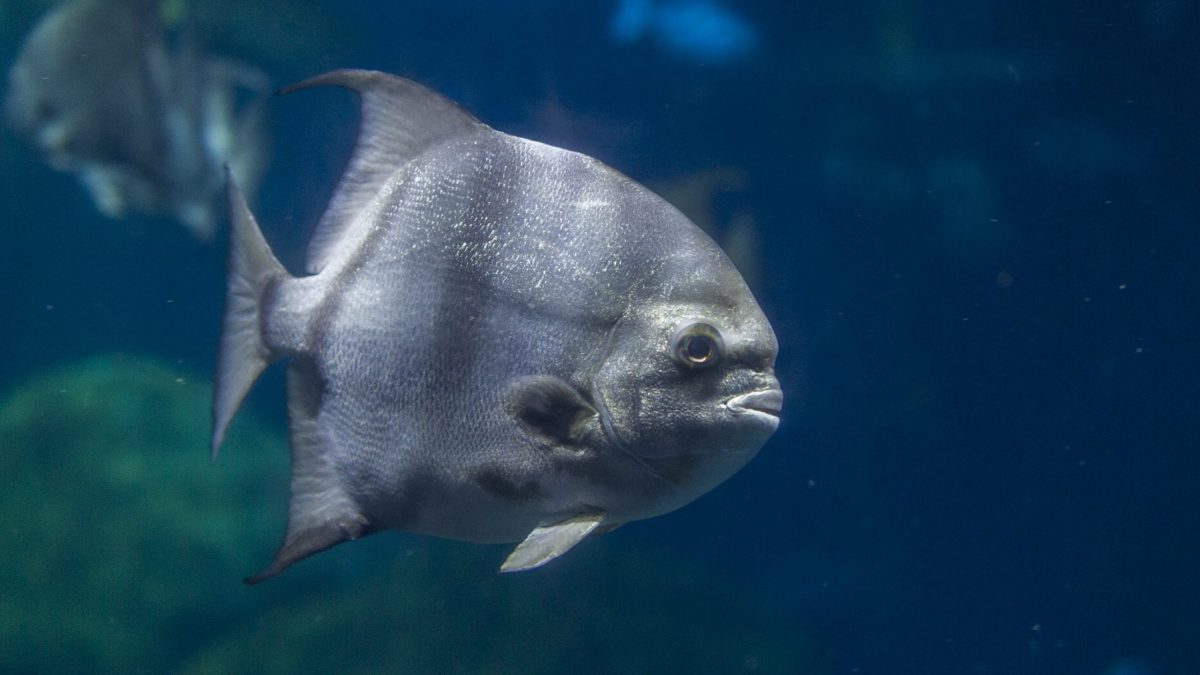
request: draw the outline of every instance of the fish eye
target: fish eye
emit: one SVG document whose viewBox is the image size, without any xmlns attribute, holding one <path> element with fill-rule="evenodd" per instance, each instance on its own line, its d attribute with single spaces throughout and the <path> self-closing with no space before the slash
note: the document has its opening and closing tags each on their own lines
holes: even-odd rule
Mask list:
<svg viewBox="0 0 1200 675">
<path fill-rule="evenodd" d="M 673 339 L 673 349 L 675 358 L 682 364 L 693 369 L 700 369 L 712 367 L 720 361 L 724 348 L 723 340 L 718 330 L 707 323 L 693 323 L 677 331 Z"/>
</svg>

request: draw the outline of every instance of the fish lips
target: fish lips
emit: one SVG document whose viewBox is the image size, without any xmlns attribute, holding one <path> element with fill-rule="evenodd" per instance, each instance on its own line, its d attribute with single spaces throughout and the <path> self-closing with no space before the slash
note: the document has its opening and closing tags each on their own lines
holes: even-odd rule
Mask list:
<svg viewBox="0 0 1200 675">
<path fill-rule="evenodd" d="M 782 390 L 778 387 L 753 391 L 733 397 L 724 402 L 723 406 L 733 415 L 770 426 L 772 430 L 779 424 L 783 398 Z"/>
</svg>

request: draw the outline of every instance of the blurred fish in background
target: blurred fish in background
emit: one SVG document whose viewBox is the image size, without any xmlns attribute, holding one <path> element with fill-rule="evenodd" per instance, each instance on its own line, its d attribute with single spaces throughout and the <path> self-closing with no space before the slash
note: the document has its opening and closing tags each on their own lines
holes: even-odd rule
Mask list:
<svg viewBox="0 0 1200 675">
<path fill-rule="evenodd" d="M 117 220 L 132 214 L 174 217 L 202 240 L 213 238 L 224 187 L 223 165 L 228 163 L 240 182 L 253 192 L 261 178 L 267 155 L 263 123 L 265 98 L 270 89 L 266 75 L 251 66 L 203 53 L 192 36 L 181 4 L 164 4 L 156 0 L 78 0 L 53 9 L 31 30 L 9 74 L 5 103 L 6 120 L 17 134 L 38 148 L 46 162 L 58 170 L 77 174 L 101 212 Z"/>
<path fill-rule="evenodd" d="M 751 289 L 757 294 L 761 286 L 762 270 L 762 249 L 759 232 L 748 196 L 750 181 L 745 169 L 730 167 L 720 167 L 682 176 L 652 185 L 653 190 L 682 212 L 720 245 Z"/>
<path fill-rule="evenodd" d="M 1117 661 L 1110 665 L 1104 670 L 1102 675 L 1157 675 L 1158 671 L 1146 662 L 1138 659 L 1126 658 Z"/>
<path fill-rule="evenodd" d="M 726 64 L 746 57 L 756 50 L 759 44 L 759 34 L 745 18 L 714 0 L 621 0 L 610 24 L 610 36 L 613 41 L 620 44 L 633 44 L 644 39 L 649 40 L 669 54 L 683 60 L 714 64 Z"/>
</svg>

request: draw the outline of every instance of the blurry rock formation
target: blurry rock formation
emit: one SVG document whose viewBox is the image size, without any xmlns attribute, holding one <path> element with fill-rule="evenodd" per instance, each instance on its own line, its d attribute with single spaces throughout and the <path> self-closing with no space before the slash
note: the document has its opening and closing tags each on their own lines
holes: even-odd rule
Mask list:
<svg viewBox="0 0 1200 675">
<path fill-rule="evenodd" d="M 207 629 L 245 601 L 229 591 L 269 550 L 286 491 L 287 450 L 283 439 L 266 433 L 251 417 L 231 429 L 233 443 L 217 468 L 210 464 L 206 447 L 210 391 L 207 378 L 141 358 L 108 355 L 41 375 L 0 399 L 0 475 L 5 476 L 0 502 L 5 548 L 0 563 L 0 672 L 164 672 L 166 662 L 191 646 L 186 640 L 202 640 Z"/>
<path fill-rule="evenodd" d="M 584 555 L 559 566 L 521 577 L 494 574 L 497 551 L 442 541 L 423 541 L 421 550 L 398 561 L 388 573 L 374 575 L 360 585 L 337 594 L 322 594 L 277 608 L 203 652 L 178 672 L 187 675 L 261 675 L 324 672 L 349 675 L 382 673 L 501 673 L 586 675 L 688 673 L 773 673 L 799 675 L 815 672 L 813 650 L 797 624 L 758 599 L 744 596 L 737 586 L 664 551 L 630 550 L 600 539 Z"/>
</svg>

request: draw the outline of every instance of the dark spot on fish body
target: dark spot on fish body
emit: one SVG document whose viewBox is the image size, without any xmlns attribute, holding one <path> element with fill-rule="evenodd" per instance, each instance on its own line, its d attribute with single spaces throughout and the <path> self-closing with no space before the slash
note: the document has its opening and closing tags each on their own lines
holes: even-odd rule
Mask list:
<svg viewBox="0 0 1200 675">
<path fill-rule="evenodd" d="M 677 485 L 686 484 L 697 466 L 702 460 L 702 456 L 692 453 L 682 453 L 671 456 L 644 460 L 657 474 L 670 483 Z"/>
<path fill-rule="evenodd" d="M 320 413 L 320 406 L 326 385 L 316 361 L 310 357 L 300 356 L 292 359 L 289 364 L 289 404 L 294 407 L 296 413 L 303 415 L 308 418 L 314 418 Z"/>
<path fill-rule="evenodd" d="M 265 283 L 259 294 L 258 307 L 264 308 L 268 311 L 261 311 L 259 317 L 259 331 L 262 336 L 271 336 L 271 328 L 268 324 L 270 318 L 273 312 L 278 306 L 277 298 L 279 283 L 279 279 L 275 278 L 270 278 Z"/>
<path fill-rule="evenodd" d="M 519 483 L 510 479 L 504 475 L 499 467 L 491 466 L 482 469 L 473 476 L 473 481 L 482 489 L 492 495 L 516 503 L 523 504 L 541 500 L 546 498 L 547 494 L 536 480 L 523 481 Z"/>
<path fill-rule="evenodd" d="M 416 471 L 404 479 L 394 494 L 388 494 L 385 498 L 367 499 L 360 496 L 360 503 L 369 520 L 374 531 L 391 528 L 403 531 L 417 531 L 422 523 L 423 510 L 433 501 L 433 487 L 436 479 L 432 474 L 422 471 Z"/>
<path fill-rule="evenodd" d="M 613 448 L 598 452 L 558 452 L 551 456 L 551 466 L 554 472 L 574 479 L 603 493 L 641 498 L 653 497 L 662 487 L 662 482 L 648 473 L 646 469 L 630 456 Z M 603 439 L 596 439 L 599 444 Z"/>
</svg>

